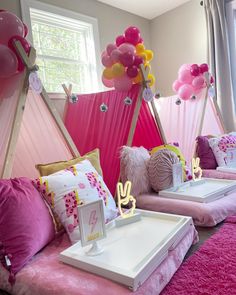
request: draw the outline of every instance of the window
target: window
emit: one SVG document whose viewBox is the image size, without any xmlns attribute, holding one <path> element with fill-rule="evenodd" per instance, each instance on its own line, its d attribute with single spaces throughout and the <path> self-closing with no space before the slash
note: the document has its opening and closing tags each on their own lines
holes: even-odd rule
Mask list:
<svg viewBox="0 0 236 295">
<path fill-rule="evenodd" d="M 236 93 L 236 0 L 226 3 L 226 17 L 227 21 L 228 29 L 230 52 L 230 60 L 231 68 L 232 82 L 234 97 L 236 97 L 235 95 Z M 236 109 L 236 100 L 235 102 L 235 111 Z"/>
<path fill-rule="evenodd" d="M 63 83 L 73 83 L 73 92 L 80 93 L 97 92 L 101 86 L 99 82 L 100 65 L 96 63 L 99 59 L 98 31 L 96 19 L 82 15 L 56 7 L 32 0 L 21 0 L 23 21 L 27 24 L 29 31 L 28 38 L 35 48 L 37 52 L 37 63 L 39 67 L 39 75 L 45 87 L 48 92 L 63 92 L 61 85 Z"/>
</svg>

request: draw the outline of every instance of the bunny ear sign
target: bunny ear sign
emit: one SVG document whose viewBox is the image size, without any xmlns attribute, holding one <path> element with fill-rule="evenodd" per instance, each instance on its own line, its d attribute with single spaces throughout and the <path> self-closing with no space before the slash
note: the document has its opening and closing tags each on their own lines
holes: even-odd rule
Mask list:
<svg viewBox="0 0 236 295">
<path fill-rule="evenodd" d="M 117 192 L 118 198 L 119 200 L 121 196 L 124 196 L 123 185 L 121 182 L 118 182 L 117 185 Z"/>
<path fill-rule="evenodd" d="M 196 164 L 198 168 L 200 163 L 200 158 L 198 156 L 196 159 Z"/>
<path fill-rule="evenodd" d="M 193 158 L 192 161 L 192 167 L 194 168 L 196 165 L 195 158 Z"/>
<path fill-rule="evenodd" d="M 130 181 L 126 181 L 124 190 L 125 196 L 128 196 L 126 197 L 130 196 L 131 189 L 131 185 L 132 186 Z"/>
</svg>

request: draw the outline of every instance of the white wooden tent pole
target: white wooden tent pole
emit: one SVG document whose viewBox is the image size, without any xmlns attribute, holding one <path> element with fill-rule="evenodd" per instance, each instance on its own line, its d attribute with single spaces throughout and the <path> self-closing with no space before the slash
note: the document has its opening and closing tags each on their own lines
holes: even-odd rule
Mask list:
<svg viewBox="0 0 236 295">
<path fill-rule="evenodd" d="M 167 144 L 167 140 L 163 129 L 159 115 L 157 111 L 156 106 L 154 100 L 151 101 L 151 106 L 153 111 L 157 126 L 160 132 L 160 134 L 162 138 L 164 144 Z"/>
<path fill-rule="evenodd" d="M 226 130 L 224 122 L 219 106 L 217 102 L 216 97 L 211 98 L 213 99 L 213 103 L 216 110 L 217 115 L 220 122 L 222 126 L 224 134 L 225 132 L 226 134 Z"/>
</svg>

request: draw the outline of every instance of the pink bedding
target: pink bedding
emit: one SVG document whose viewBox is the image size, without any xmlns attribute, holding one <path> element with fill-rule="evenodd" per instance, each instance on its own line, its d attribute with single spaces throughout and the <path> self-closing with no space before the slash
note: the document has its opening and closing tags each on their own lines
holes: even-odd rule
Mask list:
<svg viewBox="0 0 236 295">
<path fill-rule="evenodd" d="M 236 180 L 236 175 L 235 173 L 223 172 L 216 170 L 203 170 L 203 177 L 212 178 L 223 179 Z"/>
<path fill-rule="evenodd" d="M 236 215 L 236 192 L 234 192 L 229 195 L 210 203 L 196 203 L 198 202 L 180 200 L 163 198 L 159 197 L 157 193 L 142 194 L 136 198 L 137 202 L 137 207 L 141 209 L 148 210 L 156 211 L 175 214 L 190 216 L 192 217 L 195 225 L 208 227 L 213 226 L 224 220 L 227 216 Z"/>
<path fill-rule="evenodd" d="M 176 248 L 170 251 L 168 256 L 149 278 L 136 292 L 132 292 L 127 288 L 109 280 L 83 271 L 65 264 L 58 261 L 58 254 L 70 245 L 67 235 L 65 234 L 53 241 L 42 251 L 35 256 L 33 260 L 16 275 L 16 282 L 12 288 L 7 281 L 8 275 L 5 269 L 0 268 L 0 289 L 5 290 L 14 295 L 106 295 L 104 294 L 114 295 L 135 294 L 140 295 L 142 294 L 155 295 L 159 294 L 168 283 L 173 275 L 179 267 L 182 262 L 185 255 L 189 248 L 197 237 L 195 229 L 192 225 L 189 231 Z"/>
</svg>

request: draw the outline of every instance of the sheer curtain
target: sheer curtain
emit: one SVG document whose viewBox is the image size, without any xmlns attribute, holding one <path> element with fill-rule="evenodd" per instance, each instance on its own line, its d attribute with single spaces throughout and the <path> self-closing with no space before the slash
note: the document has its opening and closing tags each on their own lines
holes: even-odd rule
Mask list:
<svg viewBox="0 0 236 295">
<path fill-rule="evenodd" d="M 217 101 L 221 110 L 227 131 L 235 130 L 235 108 L 233 94 L 231 72 L 230 60 L 229 55 L 229 47 L 227 26 L 226 17 L 226 12 L 225 8 L 226 2 L 223 0 L 205 0 L 204 4 L 206 16 L 207 31 L 208 37 L 208 58 L 210 66 L 211 71 L 215 77 L 216 83 L 216 89 Z"/>
</svg>

